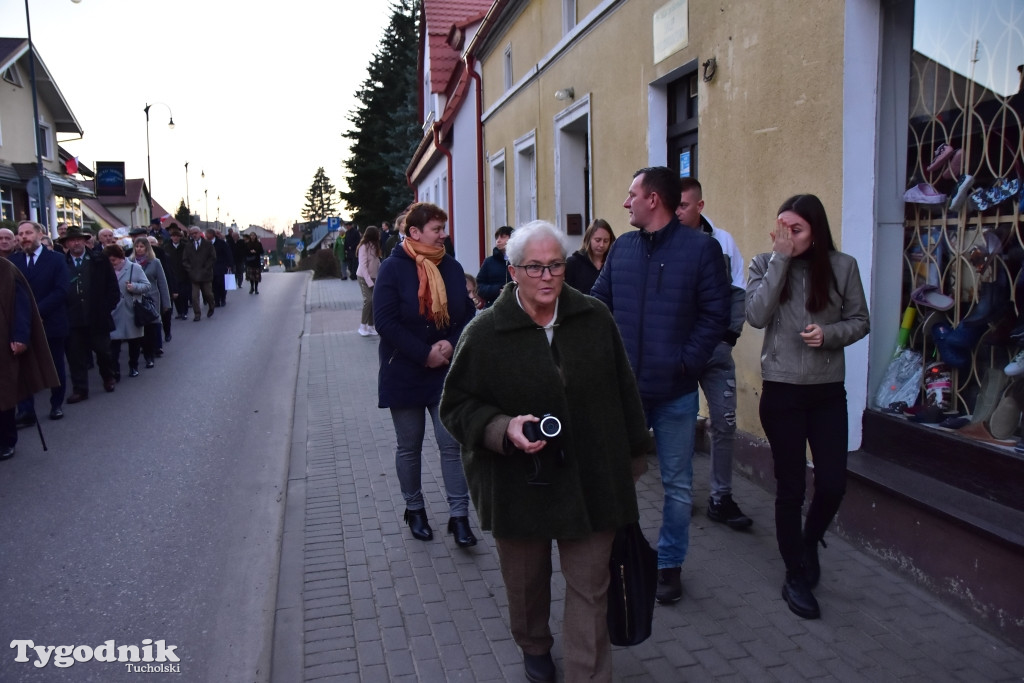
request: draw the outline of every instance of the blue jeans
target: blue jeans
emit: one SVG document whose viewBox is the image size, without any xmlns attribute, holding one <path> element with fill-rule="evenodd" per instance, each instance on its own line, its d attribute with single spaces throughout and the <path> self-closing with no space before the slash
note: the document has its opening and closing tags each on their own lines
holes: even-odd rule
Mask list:
<svg viewBox="0 0 1024 683">
<path fill-rule="evenodd" d="M 648 423 L 654 432 L 664 493 L 663 519 L 658 542 L 658 569 L 680 567 L 685 559 L 689 542 L 689 529 L 691 514 L 693 469 L 692 465 L 696 425 L 699 403 L 697 390 L 676 398 L 656 403 L 645 402 L 645 411 Z"/>
<path fill-rule="evenodd" d="M 720 503 L 723 496 L 731 495 L 732 471 L 737 406 L 735 366 L 732 356 L 732 346 L 724 342 L 717 345 L 708 364 L 704 367 L 699 378 L 699 383 L 708 404 L 711 442 L 710 463 L 710 496 L 716 503 Z"/>
<path fill-rule="evenodd" d="M 440 420 L 438 403 L 429 406 L 410 408 L 390 408 L 397 439 L 396 469 L 406 508 L 410 510 L 421 510 L 425 508 L 421 486 L 422 448 L 425 433 L 426 413 L 430 415 L 438 448 L 441 456 L 441 471 L 451 517 L 467 516 L 469 507 L 468 485 L 462 465 L 459 443 L 447 431 Z"/>
</svg>

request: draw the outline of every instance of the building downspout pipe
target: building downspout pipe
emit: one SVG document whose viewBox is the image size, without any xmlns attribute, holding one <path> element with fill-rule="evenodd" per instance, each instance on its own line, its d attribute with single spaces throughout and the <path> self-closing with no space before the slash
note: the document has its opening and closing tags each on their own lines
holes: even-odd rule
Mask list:
<svg viewBox="0 0 1024 683">
<path fill-rule="evenodd" d="M 477 168 L 479 181 L 477 191 L 478 217 L 478 229 L 479 259 L 482 264 L 486 256 L 485 244 L 487 244 L 485 224 L 485 210 L 483 188 L 485 184 L 484 179 L 483 130 L 481 117 L 482 109 L 482 96 L 481 77 L 475 70 L 475 59 L 467 53 L 463 58 L 466 70 L 475 83 L 475 104 L 476 140 Z"/>
</svg>

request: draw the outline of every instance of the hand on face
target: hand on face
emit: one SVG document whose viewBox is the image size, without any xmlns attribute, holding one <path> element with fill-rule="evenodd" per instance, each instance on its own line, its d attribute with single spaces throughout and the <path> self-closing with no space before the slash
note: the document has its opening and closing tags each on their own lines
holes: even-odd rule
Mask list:
<svg viewBox="0 0 1024 683">
<path fill-rule="evenodd" d="M 793 240 L 791 227 L 780 217 L 776 220 L 776 227 L 775 231 L 770 233 L 773 243 L 773 251 L 784 256 L 792 256 L 795 248 Z"/>
</svg>

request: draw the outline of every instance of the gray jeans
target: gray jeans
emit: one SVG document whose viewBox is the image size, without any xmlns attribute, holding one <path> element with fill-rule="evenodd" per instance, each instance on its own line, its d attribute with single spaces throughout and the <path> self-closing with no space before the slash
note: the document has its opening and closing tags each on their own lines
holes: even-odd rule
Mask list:
<svg viewBox="0 0 1024 683">
<path fill-rule="evenodd" d="M 733 347 L 724 342 L 717 345 L 710 360 L 703 370 L 699 378 L 699 384 L 708 403 L 711 441 L 711 457 L 710 485 L 711 497 L 715 502 L 719 502 L 723 496 L 731 495 L 732 469 L 737 406 L 735 365 L 731 353 Z"/>
<path fill-rule="evenodd" d="M 426 414 L 430 415 L 438 448 L 441 456 L 441 472 L 451 516 L 467 516 L 469 507 L 468 485 L 462 465 L 459 444 L 447 431 L 440 420 L 438 403 L 430 406 L 411 408 L 390 408 L 397 440 L 396 467 L 398 478 L 407 509 L 412 510 L 421 510 L 425 508 L 421 485 L 422 447 L 425 434 Z"/>
</svg>

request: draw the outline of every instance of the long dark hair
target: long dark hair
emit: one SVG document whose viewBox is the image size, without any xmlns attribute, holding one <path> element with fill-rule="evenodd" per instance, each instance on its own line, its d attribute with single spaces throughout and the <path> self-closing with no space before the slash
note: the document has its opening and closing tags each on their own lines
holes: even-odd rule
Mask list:
<svg viewBox="0 0 1024 683">
<path fill-rule="evenodd" d="M 359 243 L 358 242 L 357 248 L 365 244 L 371 247 L 375 251 L 377 258 L 380 258 L 382 254 L 382 248 L 380 242 L 380 230 L 375 226 L 369 226 L 364 232 Z"/>
<path fill-rule="evenodd" d="M 835 248 L 825 209 L 820 199 L 812 194 L 802 194 L 790 197 L 780 206 L 777 215 L 787 211 L 795 213 L 807 222 L 811 229 L 812 242 L 805 256 L 810 262 L 810 288 L 807 296 L 806 309 L 811 312 L 822 311 L 828 304 L 830 290 L 834 282 L 830 254 Z M 788 278 L 780 295 L 780 302 L 787 302 L 790 296 Z"/>
</svg>

